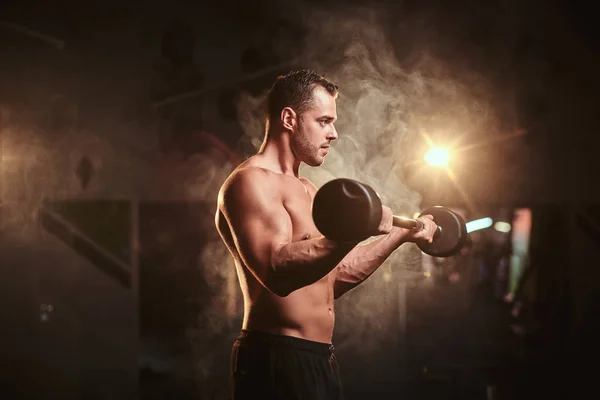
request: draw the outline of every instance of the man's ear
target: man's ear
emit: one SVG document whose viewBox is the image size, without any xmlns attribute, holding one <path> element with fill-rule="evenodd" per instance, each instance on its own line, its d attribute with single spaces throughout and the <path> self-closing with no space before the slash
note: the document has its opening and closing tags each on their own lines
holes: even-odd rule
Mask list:
<svg viewBox="0 0 600 400">
<path fill-rule="evenodd" d="M 291 108 L 290 107 L 286 107 L 282 110 L 281 114 L 281 118 L 282 124 L 284 128 L 291 131 L 292 130 L 296 128 L 297 124 L 297 115 L 295 111 Z"/>
</svg>

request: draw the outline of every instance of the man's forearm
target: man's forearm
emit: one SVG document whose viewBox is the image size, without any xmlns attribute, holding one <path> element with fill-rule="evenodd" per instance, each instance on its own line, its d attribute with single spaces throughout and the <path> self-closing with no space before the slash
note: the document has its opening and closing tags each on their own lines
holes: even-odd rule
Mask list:
<svg viewBox="0 0 600 400">
<path fill-rule="evenodd" d="M 334 297 L 338 298 L 345 293 L 364 281 L 383 264 L 386 259 L 404 242 L 403 237 L 398 235 L 389 234 L 363 245 L 357 246 L 347 254 L 336 267 L 336 279 L 334 289 Z"/>
<path fill-rule="evenodd" d="M 287 244 L 278 249 L 274 255 L 272 262 L 272 270 L 269 275 L 270 281 L 267 285 L 274 289 L 277 294 L 284 296 L 300 288 L 316 282 L 325 276 L 339 264 L 357 244 L 348 242 L 342 243 L 332 241 L 325 238 L 298 241 Z"/>
</svg>

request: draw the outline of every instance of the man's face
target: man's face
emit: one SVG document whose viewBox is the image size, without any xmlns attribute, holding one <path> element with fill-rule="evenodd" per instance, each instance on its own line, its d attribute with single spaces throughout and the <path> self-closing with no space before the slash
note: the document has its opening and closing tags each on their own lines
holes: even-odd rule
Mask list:
<svg viewBox="0 0 600 400">
<path fill-rule="evenodd" d="M 292 150 L 298 159 L 310 166 L 319 166 L 323 164 L 325 157 L 328 153 L 331 141 L 339 138 L 333 122 L 337 121 L 336 104 L 335 98 L 322 87 L 316 87 L 313 92 L 313 103 L 311 108 L 301 115 L 298 116 L 298 124 L 291 141 Z"/>
</svg>

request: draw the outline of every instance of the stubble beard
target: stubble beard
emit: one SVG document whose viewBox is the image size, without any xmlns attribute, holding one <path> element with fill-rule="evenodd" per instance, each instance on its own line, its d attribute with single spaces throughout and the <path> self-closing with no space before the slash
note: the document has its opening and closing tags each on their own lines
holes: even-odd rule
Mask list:
<svg viewBox="0 0 600 400">
<path fill-rule="evenodd" d="M 305 134 L 303 125 L 300 122 L 298 126 L 298 131 L 294 138 L 294 152 L 301 161 L 312 167 L 317 167 L 322 165 L 324 161 L 324 157 L 320 156 L 319 152 L 320 148 L 313 145 L 307 138 Z"/>
</svg>

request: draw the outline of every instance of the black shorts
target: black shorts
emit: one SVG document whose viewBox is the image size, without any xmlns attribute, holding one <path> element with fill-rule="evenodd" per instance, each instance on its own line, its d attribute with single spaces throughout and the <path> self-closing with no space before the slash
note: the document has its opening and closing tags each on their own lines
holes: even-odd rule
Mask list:
<svg viewBox="0 0 600 400">
<path fill-rule="evenodd" d="M 233 400 L 257 399 L 272 400 L 343 400 L 339 370 L 332 345 L 288 336 L 277 335 L 255 331 L 242 330 L 234 343 L 231 356 L 231 387 Z"/>
</svg>

